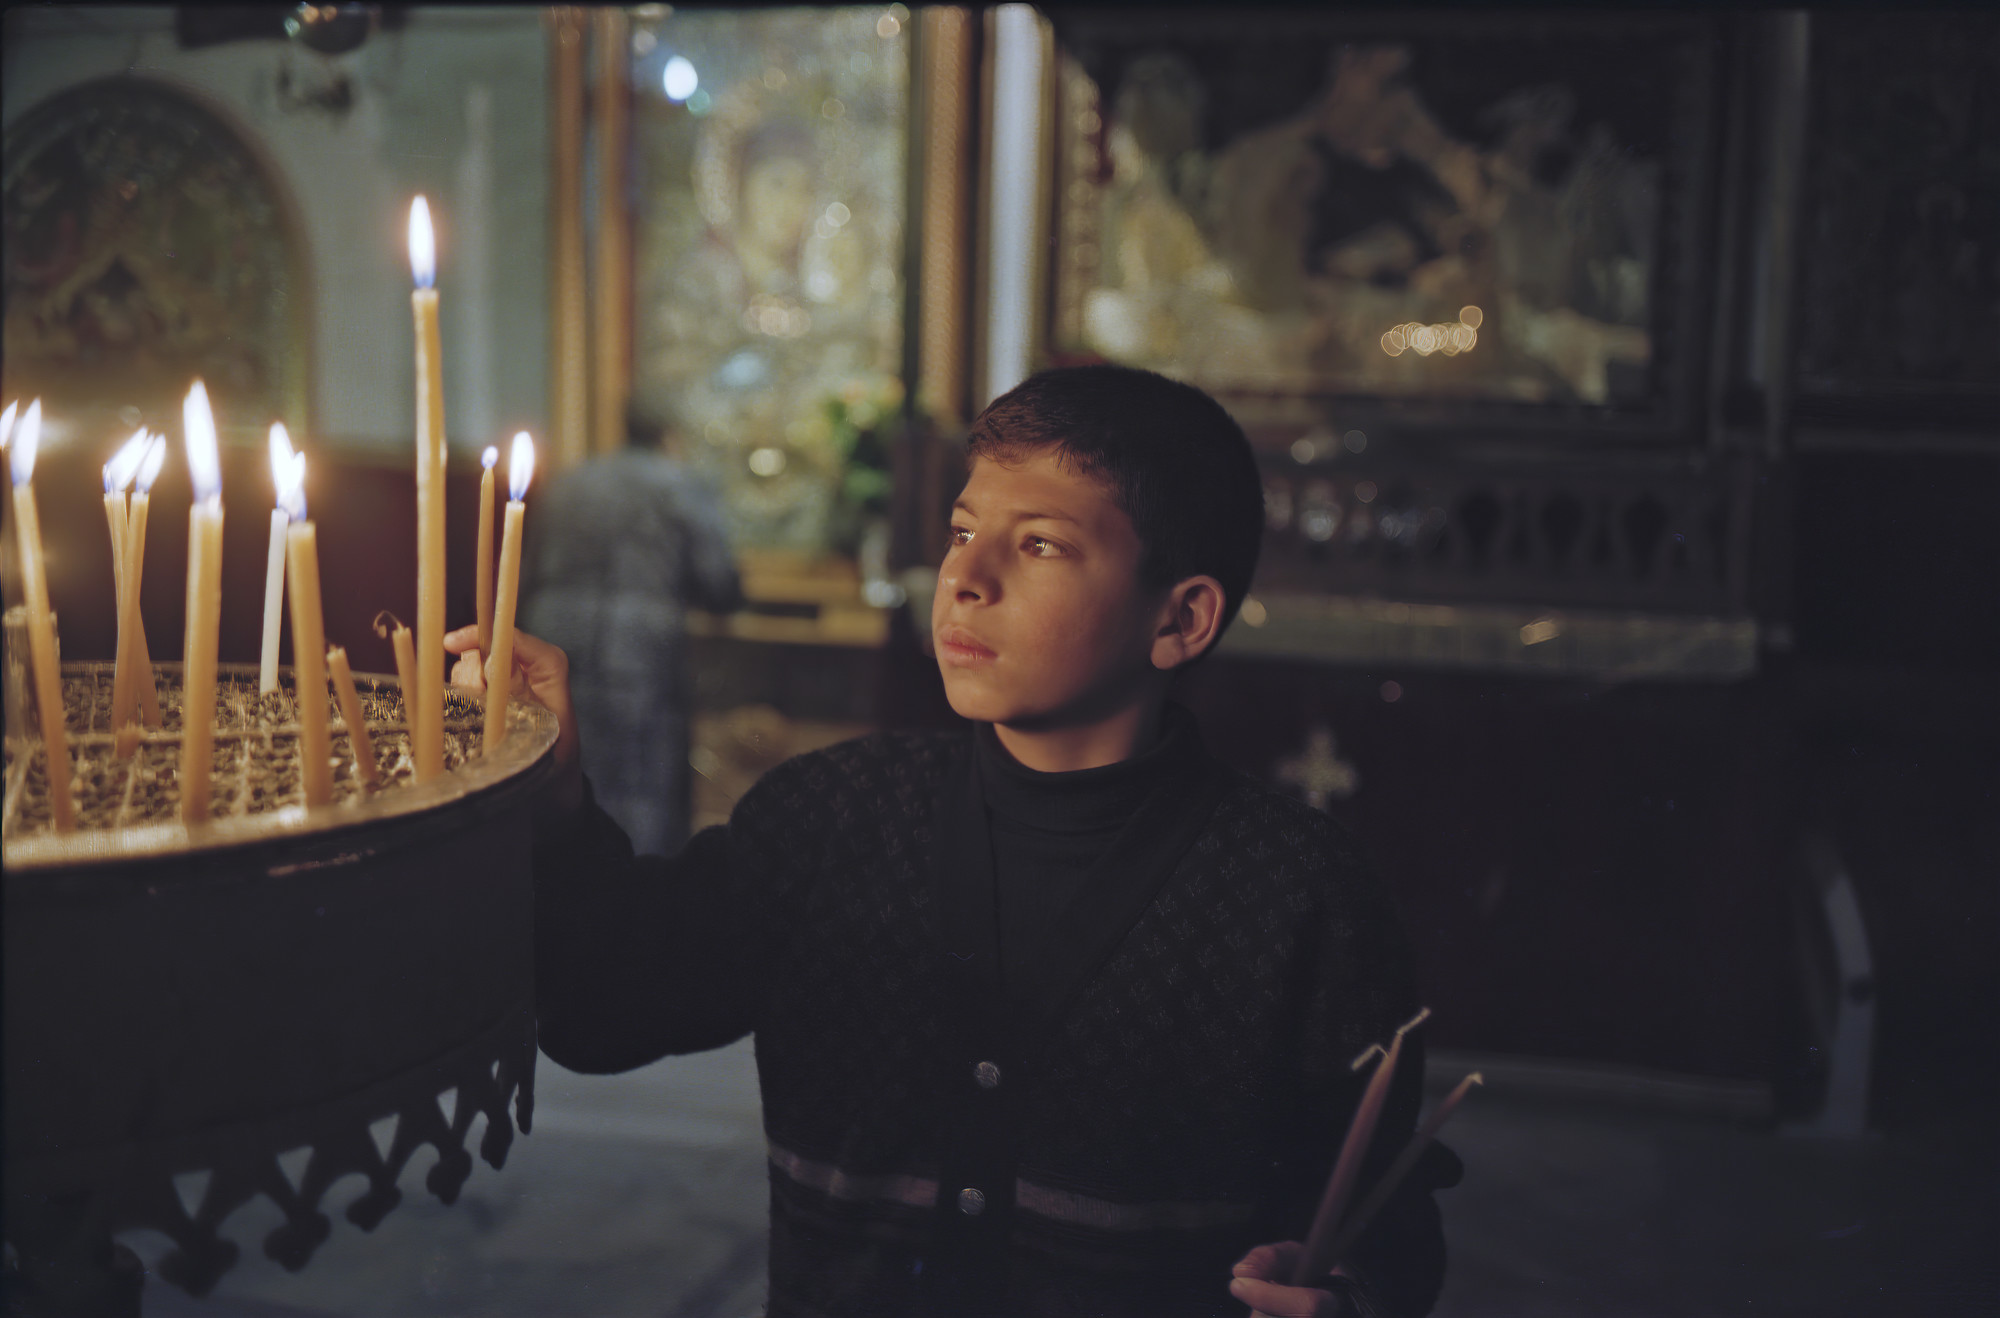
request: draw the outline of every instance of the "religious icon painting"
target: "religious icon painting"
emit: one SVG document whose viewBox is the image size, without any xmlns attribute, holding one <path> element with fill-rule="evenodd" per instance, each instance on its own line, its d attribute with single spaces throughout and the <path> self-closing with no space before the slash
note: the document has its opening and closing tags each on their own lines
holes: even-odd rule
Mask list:
<svg viewBox="0 0 2000 1318">
<path fill-rule="evenodd" d="M 1810 426 L 1993 427 L 2000 422 L 2000 152 L 2000 103 L 1991 90 L 2000 64 L 2000 15 L 1960 11 L 1932 13 L 1833 13 L 1813 16 L 1810 131 L 1804 213 L 1812 218 L 1801 234 L 1797 415 Z"/>
<path fill-rule="evenodd" d="M 886 512 L 890 484 L 886 435 L 901 406 L 902 313 L 908 77 L 907 12 L 895 7 L 719 11 L 681 10 L 635 25 L 637 186 L 634 400 L 661 418 L 677 451 L 719 487 L 738 548 L 800 552 L 852 551 L 864 525 Z"/>
<path fill-rule="evenodd" d="M 1397 14 L 1344 11 L 1171 11 L 1140 16 L 1107 10 L 1058 12 L 1058 254 L 1050 342 L 1060 351 L 1100 356 L 1189 379 L 1254 415 L 1260 402 L 1365 398 L 1405 411 L 1426 405 L 1447 421 L 1659 432 L 1687 411 L 1698 347 L 1691 339 L 1714 115 L 1714 42 L 1705 18 Z"/>
<path fill-rule="evenodd" d="M 224 429 L 261 428 L 273 416 L 303 426 L 307 399 L 304 282 L 280 187 L 221 116 L 170 87 L 119 76 L 74 87 L 25 112 L 7 132 L 4 149 L 4 328 L 7 397 L 41 395 L 51 413 L 85 418 L 112 397 L 128 402 L 122 424 L 176 415 L 190 377 L 208 381 Z"/>
</svg>

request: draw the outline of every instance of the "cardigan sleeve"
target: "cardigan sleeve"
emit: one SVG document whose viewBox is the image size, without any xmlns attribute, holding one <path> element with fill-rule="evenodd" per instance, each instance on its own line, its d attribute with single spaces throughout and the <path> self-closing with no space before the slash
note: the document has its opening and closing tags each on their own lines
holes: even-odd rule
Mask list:
<svg viewBox="0 0 2000 1318">
<path fill-rule="evenodd" d="M 674 858 L 636 855 L 624 832 L 596 803 L 586 780 L 584 805 L 573 825 L 560 835 L 538 840 L 534 851 L 537 1019 L 541 1049 L 563 1067 L 592 1074 L 629 1070 L 667 1055 L 717 1048 L 753 1031 L 758 1015 L 768 906 L 763 868 L 738 840 L 756 813 L 754 792 L 740 803 L 729 825 L 704 828 Z"/>
</svg>

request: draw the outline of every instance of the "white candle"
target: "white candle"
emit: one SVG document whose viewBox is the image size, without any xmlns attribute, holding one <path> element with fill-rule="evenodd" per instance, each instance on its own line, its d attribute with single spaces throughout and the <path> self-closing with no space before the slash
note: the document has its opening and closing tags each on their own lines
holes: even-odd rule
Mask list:
<svg viewBox="0 0 2000 1318">
<path fill-rule="evenodd" d="M 493 652 L 488 663 L 483 745 L 486 753 L 493 753 L 505 737 L 507 704 L 511 688 L 513 637 L 520 568 L 524 499 L 534 468 L 534 447 L 526 431 L 515 435 L 509 468 L 510 500 L 506 506 L 493 624 Z"/>
<path fill-rule="evenodd" d="M 290 519 L 284 507 L 285 485 L 290 476 L 293 452 L 286 429 L 282 423 L 273 423 L 269 432 L 269 448 L 276 502 L 271 515 L 264 600 L 262 643 L 260 654 L 259 695 L 276 691 L 279 648 L 279 621 L 282 605 L 287 556 L 286 532 Z"/>
</svg>

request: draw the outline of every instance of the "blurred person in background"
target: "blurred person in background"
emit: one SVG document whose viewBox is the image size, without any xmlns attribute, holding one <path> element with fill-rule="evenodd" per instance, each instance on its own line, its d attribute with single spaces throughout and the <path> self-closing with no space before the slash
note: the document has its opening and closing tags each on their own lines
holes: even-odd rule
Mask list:
<svg viewBox="0 0 2000 1318">
<path fill-rule="evenodd" d="M 553 641 L 567 653 L 578 724 L 598 800 L 644 851 L 671 854 L 685 843 L 690 812 L 689 773 L 691 694 L 686 657 L 685 616 L 691 607 L 726 613 L 741 605 L 742 593 L 718 495 L 693 469 L 666 453 L 666 427 L 654 416 L 636 409 L 627 416 L 628 446 L 620 452 L 591 459 L 559 477 L 537 501 L 534 536 L 524 568 L 522 628 Z"/>
</svg>

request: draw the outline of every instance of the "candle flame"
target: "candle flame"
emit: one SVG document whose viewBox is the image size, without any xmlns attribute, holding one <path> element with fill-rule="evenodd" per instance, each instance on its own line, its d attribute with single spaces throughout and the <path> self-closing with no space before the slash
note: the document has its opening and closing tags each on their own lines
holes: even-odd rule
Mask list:
<svg viewBox="0 0 2000 1318">
<path fill-rule="evenodd" d="M 137 474 L 136 491 L 139 495 L 148 495 L 162 468 L 167 450 L 165 438 L 159 435 L 153 435 L 148 450 Z"/>
<path fill-rule="evenodd" d="M 26 486 L 31 482 L 38 448 L 41 417 L 41 402 L 36 398 L 14 428 L 10 457 L 11 482 L 17 487 Z"/>
<path fill-rule="evenodd" d="M 18 405 L 18 401 L 7 404 L 4 412 L 0 412 L 0 451 L 4 451 L 7 447 L 15 424 Z"/>
<path fill-rule="evenodd" d="M 219 501 L 221 485 L 217 435 L 207 392 L 202 381 L 196 379 L 184 404 L 184 444 L 187 454 L 191 483 L 196 501 Z"/>
<path fill-rule="evenodd" d="M 491 471 L 497 465 L 499 454 L 497 446 L 488 445 L 484 449 L 481 456 L 482 467 Z"/>
<path fill-rule="evenodd" d="M 132 435 L 103 468 L 104 489 L 106 494 L 117 494 L 130 486 L 144 458 L 150 444 L 150 432 L 142 427 Z"/>
<path fill-rule="evenodd" d="M 274 422 L 269 430 L 268 443 L 273 481 L 277 505 L 283 508 L 285 485 L 293 452 L 287 429 L 282 422 Z"/>
<path fill-rule="evenodd" d="M 522 431 L 514 437 L 509 466 L 509 484 L 510 500 L 518 502 L 524 498 L 533 474 L 535 456 L 533 443 L 527 432 Z"/>
<path fill-rule="evenodd" d="M 276 477 L 278 489 L 278 505 L 292 522 L 307 521 L 307 508 L 304 491 L 306 460 L 304 452 L 293 452 L 288 455 Z"/>
<path fill-rule="evenodd" d="M 413 275 L 418 289 L 433 288 L 435 276 L 435 249 L 433 229 L 427 200 L 419 194 L 412 203 L 409 224 L 409 249 Z"/>
</svg>

